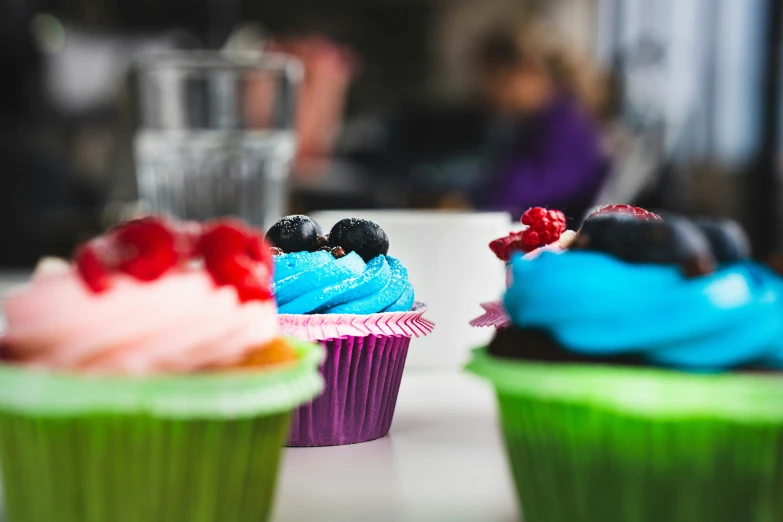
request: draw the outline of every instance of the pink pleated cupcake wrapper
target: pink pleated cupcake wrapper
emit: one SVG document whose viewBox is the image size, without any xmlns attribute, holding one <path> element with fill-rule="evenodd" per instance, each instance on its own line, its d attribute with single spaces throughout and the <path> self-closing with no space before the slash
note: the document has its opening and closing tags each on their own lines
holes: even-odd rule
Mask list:
<svg viewBox="0 0 783 522">
<path fill-rule="evenodd" d="M 411 338 L 402 336 L 370 336 L 352 337 L 320 341 L 328 353 L 321 370 L 326 384 L 324 393 L 309 404 L 299 407 L 292 416 L 292 425 L 288 445 L 300 447 L 309 446 L 328 446 L 354 444 L 381 438 L 389 432 L 393 417 L 401 380 Z"/>
<path fill-rule="evenodd" d="M 371 335 L 387 336 L 421 337 L 430 333 L 435 325 L 423 316 L 427 309 L 425 304 L 417 302 L 411 311 L 405 312 L 393 312 L 362 315 L 350 314 L 314 314 L 310 315 L 290 314 L 278 314 L 278 321 L 283 334 L 302 340 L 315 341 L 352 337 L 359 337 Z"/>
<path fill-rule="evenodd" d="M 484 309 L 485 313 L 478 317 L 470 321 L 470 325 L 476 327 L 486 327 L 505 328 L 510 326 L 511 322 L 501 300 L 492 302 L 481 303 L 480 306 Z"/>
<path fill-rule="evenodd" d="M 412 338 L 427 335 L 433 330 L 434 324 L 423 316 L 427 309 L 426 305 L 416 302 L 411 311 L 361 315 L 347 314 L 279 315 L 279 324 L 284 334 L 299 339 L 319 342 L 326 348 L 326 359 L 320 369 L 325 381 L 324 393 L 309 404 L 299 407 L 293 415 L 288 446 L 326 446 L 351 444 L 373 440 L 385 436 L 390 429 L 409 346 Z"/>
</svg>

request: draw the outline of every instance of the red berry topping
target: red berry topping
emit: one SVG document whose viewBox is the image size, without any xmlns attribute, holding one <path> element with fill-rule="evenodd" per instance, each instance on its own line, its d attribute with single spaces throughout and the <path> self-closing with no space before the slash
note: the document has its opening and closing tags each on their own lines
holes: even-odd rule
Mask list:
<svg viewBox="0 0 783 522">
<path fill-rule="evenodd" d="M 206 268 L 217 285 L 234 285 L 241 301 L 264 300 L 271 298 L 272 253 L 261 235 L 237 221 L 229 220 L 220 220 L 206 226 L 198 246 L 198 252 L 203 256 Z"/>
<path fill-rule="evenodd" d="M 588 215 L 586 219 L 600 215 L 615 214 L 621 214 L 630 216 L 644 220 L 661 220 L 661 217 L 654 213 L 642 208 L 624 204 L 618 205 L 605 205 L 598 208 Z"/>
<path fill-rule="evenodd" d="M 263 265 L 259 267 L 246 256 L 238 255 L 234 256 L 220 256 L 213 258 L 208 265 L 208 269 L 216 284 L 220 286 L 228 285 L 234 286 L 241 303 L 253 300 L 267 300 L 272 297 L 270 272 Z"/>
<path fill-rule="evenodd" d="M 521 237 L 524 251 L 529 252 L 541 247 L 552 243 L 558 240 L 560 236 L 566 229 L 566 219 L 564 214 L 558 210 L 550 210 L 540 207 L 535 207 L 528 210 L 523 214 L 521 219 L 522 223 L 530 227 L 523 231 Z"/>
<path fill-rule="evenodd" d="M 219 257 L 227 253 L 241 252 L 245 251 L 248 240 L 248 232 L 245 226 L 231 220 L 220 220 L 206 226 L 202 235 L 197 249 L 200 254 L 206 258 Z"/>
<path fill-rule="evenodd" d="M 77 249 L 74 255 L 74 262 L 77 270 L 82 279 L 89 288 L 94 292 L 98 293 L 108 289 L 110 285 L 109 278 L 109 271 L 100 256 L 94 242 L 88 242 Z"/>
<path fill-rule="evenodd" d="M 269 246 L 265 241 L 262 235 L 237 220 L 222 219 L 206 225 L 198 245 L 197 250 L 205 259 L 228 254 L 240 254 L 248 257 L 252 260 L 263 264 L 270 268 L 273 262 Z"/>
<path fill-rule="evenodd" d="M 180 255 L 177 250 L 177 240 L 174 232 L 163 219 L 156 217 L 149 217 L 128 222 L 115 230 L 113 237 L 119 257 L 117 269 L 142 281 L 154 281 L 180 262 Z"/>
<path fill-rule="evenodd" d="M 511 233 L 506 237 L 497 239 L 491 242 L 489 246 L 498 258 L 508 262 L 513 252 L 518 251 L 527 253 L 557 241 L 566 229 L 566 219 L 564 214 L 557 210 L 549 210 L 539 207 L 534 207 L 525 212 L 520 221 L 527 226 L 526 230 Z"/>
<path fill-rule="evenodd" d="M 78 273 L 92 291 L 99 293 L 110 287 L 110 275 L 114 272 L 121 272 L 143 281 L 154 281 L 173 268 L 184 265 L 187 261 L 201 258 L 216 284 L 234 286 L 241 302 L 253 300 L 267 300 L 271 298 L 272 254 L 262 235 L 238 221 L 228 220 L 219 220 L 203 226 L 192 222 L 178 222 L 159 217 L 152 216 L 125 223 L 106 234 L 82 245 L 76 252 L 74 259 Z"/>
<path fill-rule="evenodd" d="M 489 245 L 489 246 L 493 253 L 502 261 L 509 261 L 513 252 L 518 251 L 524 251 L 524 244 L 522 238 L 523 232 L 511 232 L 508 236 L 494 240 Z"/>
</svg>

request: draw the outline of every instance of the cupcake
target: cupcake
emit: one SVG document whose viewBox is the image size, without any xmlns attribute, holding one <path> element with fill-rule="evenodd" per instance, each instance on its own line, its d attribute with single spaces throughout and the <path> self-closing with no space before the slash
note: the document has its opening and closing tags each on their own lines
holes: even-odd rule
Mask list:
<svg viewBox="0 0 783 522">
<path fill-rule="evenodd" d="M 513 326 L 498 331 L 488 347 L 476 350 L 468 370 L 491 381 L 497 392 L 503 436 L 526 522 L 690 522 L 694 521 L 759 522 L 783 519 L 783 445 L 783 395 L 778 370 L 783 367 L 783 327 L 781 323 L 783 284 L 775 273 L 747 259 L 747 243 L 734 225 L 711 221 L 692 222 L 679 217 L 646 221 L 627 216 L 604 216 L 587 219 L 569 250 L 559 255 L 546 252 L 530 260 L 517 256 L 512 261 L 513 281 L 503 300 Z"/>
<path fill-rule="evenodd" d="M 400 260 L 388 255 L 389 239 L 378 224 L 362 219 L 344 219 L 336 224 L 327 236 L 313 220 L 306 216 L 288 216 L 271 227 L 266 237 L 275 248 L 275 275 L 273 288 L 280 312 L 279 319 L 282 330 L 290 336 L 321 343 L 326 348 L 326 359 L 321 369 L 326 382 L 324 393 L 310 404 L 301 407 L 294 413 L 289 446 L 326 446 L 358 443 L 384 437 L 390 429 L 405 362 L 411 338 L 427 335 L 434 325 L 423 317 L 425 306 L 414 301 L 414 291 L 408 279 L 407 269 Z"/>
<path fill-rule="evenodd" d="M 560 210 L 550 210 L 540 207 L 534 207 L 527 210 L 521 217 L 522 229 L 490 242 L 489 247 L 498 258 L 507 265 L 507 285 L 510 286 L 512 281 L 512 273 L 509 262 L 514 254 L 522 254 L 527 259 L 531 259 L 545 252 L 561 253 L 567 250 L 576 237 L 576 232 L 566 228 L 566 217 Z M 471 326 L 502 328 L 510 326 L 510 320 L 501 301 L 492 301 L 480 304 L 484 311 L 482 315 L 470 321 Z M 595 209 L 588 217 L 615 215 L 647 220 L 661 219 L 657 215 L 644 209 L 627 205 L 605 205 Z"/>
<path fill-rule="evenodd" d="M 2 303 L 7 325 L 0 350 L 0 458 L 7 516 L 10 522 L 74 521 L 101 522 L 125 520 L 221 522 L 225 520 L 255 522 L 269 519 L 281 451 L 289 429 L 291 410 L 315 396 L 324 386 L 317 370 L 323 356 L 320 346 L 284 338 L 279 329 L 275 303 L 270 294 L 272 259 L 262 237 L 238 222 L 219 221 L 202 225 L 149 217 L 122 225 L 78 248 L 71 264 L 59 259 L 41 262 L 30 283 L 12 291 Z"/>
</svg>

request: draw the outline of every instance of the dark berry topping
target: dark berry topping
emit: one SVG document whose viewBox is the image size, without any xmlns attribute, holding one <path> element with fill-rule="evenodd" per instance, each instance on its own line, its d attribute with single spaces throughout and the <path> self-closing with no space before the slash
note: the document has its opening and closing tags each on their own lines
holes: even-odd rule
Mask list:
<svg viewBox="0 0 783 522">
<path fill-rule="evenodd" d="M 286 253 L 302 252 L 305 251 L 312 252 L 318 249 L 321 227 L 308 216 L 300 215 L 291 215 L 283 218 L 273 225 L 265 235 L 270 244 L 281 249 Z"/>
<path fill-rule="evenodd" d="M 337 222 L 329 233 L 329 244 L 333 247 L 342 247 L 346 253 L 355 252 L 367 262 L 379 255 L 387 254 L 389 247 L 389 239 L 381 227 L 372 221 L 356 218 L 348 218 Z"/>
<path fill-rule="evenodd" d="M 694 222 L 702 231 L 706 237 L 709 243 L 713 254 L 716 260 L 720 263 L 728 263 L 735 262 L 746 259 L 750 257 L 750 247 L 748 239 L 742 227 L 735 221 L 728 219 L 698 219 Z"/>
<path fill-rule="evenodd" d="M 665 220 L 643 220 L 619 214 L 606 214 L 587 219 L 580 230 L 577 237 L 571 246 L 571 250 L 580 250 L 601 251 L 628 262 L 679 265 L 687 276 L 705 275 L 715 270 L 715 260 L 706 237 L 697 226 L 683 218 L 672 218 Z"/>
<path fill-rule="evenodd" d="M 337 246 L 332 248 L 331 247 L 330 251 L 332 255 L 335 259 L 339 259 L 345 256 L 346 254 L 345 250 L 341 247 Z"/>
</svg>

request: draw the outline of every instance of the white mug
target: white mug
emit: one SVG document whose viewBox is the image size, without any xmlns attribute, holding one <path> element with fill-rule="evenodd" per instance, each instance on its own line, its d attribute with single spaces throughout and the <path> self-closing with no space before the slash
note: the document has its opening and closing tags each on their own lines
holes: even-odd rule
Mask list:
<svg viewBox="0 0 783 522">
<path fill-rule="evenodd" d="M 417 300 L 429 305 L 425 316 L 435 323 L 435 329 L 431 334 L 412 343 L 407 362 L 409 368 L 459 367 L 468 361 L 471 349 L 488 342 L 495 330 L 471 327 L 468 321 L 482 314 L 481 302 L 499 300 L 505 288 L 505 266 L 487 247 L 493 239 L 507 235 L 512 225 L 510 215 L 503 213 L 401 210 L 342 210 L 314 212 L 310 215 L 327 233 L 337 221 L 349 217 L 365 218 L 374 221 L 384 229 L 390 240 L 389 254 L 400 259 L 407 267 Z"/>
</svg>

